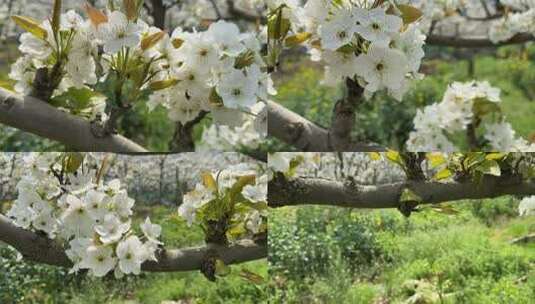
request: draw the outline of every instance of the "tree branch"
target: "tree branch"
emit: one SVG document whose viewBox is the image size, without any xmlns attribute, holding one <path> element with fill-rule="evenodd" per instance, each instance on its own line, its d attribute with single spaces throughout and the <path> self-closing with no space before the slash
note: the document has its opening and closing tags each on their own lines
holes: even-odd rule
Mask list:
<svg viewBox="0 0 535 304">
<path fill-rule="evenodd" d="M 295 147 L 300 151 L 306 152 L 308 151 L 323 152 L 336 151 L 333 147 L 329 131 L 311 122 L 305 118 L 277 103 L 272 101 L 268 101 L 268 134 L 286 143 Z M 345 151 L 357 151 L 361 152 L 372 151 L 384 151 L 384 148 L 374 144 L 368 144 L 349 142 Z"/>
<path fill-rule="evenodd" d="M 331 141 L 334 151 L 346 151 L 351 148 L 352 142 L 352 138 L 351 133 L 355 125 L 356 119 L 356 110 L 363 100 L 362 96 L 364 92 L 363 88 L 350 78 L 346 78 L 345 86 L 346 90 L 345 96 L 338 101 L 337 101 L 333 110 L 331 125 L 330 129 Z"/>
<path fill-rule="evenodd" d="M 470 182 L 453 182 L 445 183 L 430 181 L 409 181 L 373 186 L 365 186 L 322 179 L 298 178 L 289 180 L 279 173 L 268 185 L 268 202 L 271 207 L 291 206 L 309 204 L 338 206 L 352 208 L 396 208 L 400 205 L 399 201 L 402 191 L 408 188 L 423 199 L 421 204 L 430 204 L 467 199 L 493 198 L 505 195 L 535 195 L 535 183 L 522 181 L 520 177 L 513 176 L 509 177 L 500 177 L 486 176 L 478 183 Z"/>
<path fill-rule="evenodd" d="M 520 237 L 516 238 L 510 241 L 510 244 L 525 244 L 535 242 L 535 233 L 533 233 Z"/>
<path fill-rule="evenodd" d="M 102 152 L 147 152 L 144 148 L 133 142 L 119 135 L 113 135 L 102 138 L 98 138 L 91 132 L 91 122 L 79 117 L 63 112 L 40 100 L 29 96 L 22 97 L 1 88 L 0 89 L 0 123 L 32 133 L 42 137 L 48 138 L 62 143 L 77 150 L 91 152 L 97 151 Z"/>
<path fill-rule="evenodd" d="M 535 36 L 530 34 L 525 33 L 518 34 L 507 41 L 496 43 L 487 38 L 475 38 L 477 37 L 467 38 L 457 37 L 437 35 L 428 35 L 426 42 L 427 45 L 444 46 L 456 47 L 473 48 L 498 47 L 506 45 L 517 44 L 521 44 L 526 43 L 531 41 L 535 41 Z"/>
<path fill-rule="evenodd" d="M 238 243 L 227 246 L 220 246 L 211 244 L 201 247 L 195 247 L 180 249 L 163 250 L 157 255 L 158 261 L 151 261 L 145 262 L 142 266 L 142 270 L 150 272 L 161 272 L 184 271 L 200 270 L 203 262 L 207 254 L 215 254 L 228 265 L 256 260 L 267 257 L 267 244 L 245 240 Z M 0 240 L 12 246 L 22 254 L 25 259 L 36 262 L 55 266 L 66 267 L 72 267 L 72 264 L 62 248 L 52 240 L 32 232 L 15 226 L 4 216 L 0 214 Z"/>
</svg>

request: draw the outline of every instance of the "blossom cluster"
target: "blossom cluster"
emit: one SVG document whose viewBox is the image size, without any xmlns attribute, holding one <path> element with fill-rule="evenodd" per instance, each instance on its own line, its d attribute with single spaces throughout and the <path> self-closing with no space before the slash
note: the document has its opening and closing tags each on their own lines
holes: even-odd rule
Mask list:
<svg viewBox="0 0 535 304">
<path fill-rule="evenodd" d="M 195 189 L 184 195 L 182 204 L 178 210 L 179 215 L 185 219 L 189 225 L 196 223 L 203 224 L 212 219 L 230 218 L 230 225 L 227 230 L 238 227 L 244 223 L 244 230 L 239 232 L 256 234 L 266 229 L 267 209 L 267 175 L 245 163 L 241 163 L 216 172 L 204 172 L 202 182 L 196 184 Z"/>
<path fill-rule="evenodd" d="M 156 252 L 161 244 L 159 240 L 161 229 L 160 225 L 152 224 L 149 217 L 140 227 L 143 234 L 140 238 L 134 234 L 131 225 L 132 209 L 135 201 L 130 198 L 118 179 L 104 182 L 95 177 L 98 170 L 91 169 L 91 160 L 80 160 L 78 155 L 68 155 L 53 153 L 31 154 L 23 159 L 27 174 L 17 184 L 18 196 L 7 215 L 17 227 L 45 233 L 49 238 L 58 240 L 65 244 L 67 255 L 74 265 L 70 272 L 76 272 L 82 269 L 88 269 L 93 276 L 102 277 L 111 272 L 118 278 L 128 274 L 140 274 L 142 263 L 148 260 L 156 260 Z"/>
<path fill-rule="evenodd" d="M 194 119 L 203 111 L 212 112 L 216 121 L 222 124 L 235 124 L 237 120 L 243 119 L 243 113 L 250 115 L 252 111 L 259 102 L 266 102 L 269 92 L 273 92 L 272 82 L 270 76 L 264 72 L 265 64 L 260 54 L 261 48 L 261 42 L 254 33 L 241 33 L 237 25 L 224 21 L 211 24 L 207 31 L 188 33 L 179 28 L 174 31 L 171 36 L 164 36 L 157 46 L 151 51 L 150 58 L 163 57 L 168 58 L 160 63 L 158 78 L 162 81 L 170 81 L 175 84 L 155 92 L 150 97 L 148 106 L 151 111 L 159 104 L 169 109 L 169 116 L 171 120 L 186 123 Z"/>
<path fill-rule="evenodd" d="M 499 110 L 499 105 L 501 101 L 500 90 L 491 86 L 488 82 L 477 82 L 473 81 L 465 83 L 456 82 L 450 85 L 444 95 L 442 101 L 427 106 L 423 109 L 418 110 L 413 122 L 415 131 L 411 132 L 405 148 L 410 151 L 436 151 L 451 152 L 459 150 L 449 138 L 459 131 L 466 131 L 469 126 L 484 128 L 483 137 L 486 141 L 487 149 L 494 151 L 509 151 L 526 152 L 535 150 L 535 144 L 528 143 L 525 139 L 517 137 L 510 123 L 506 122 L 504 117 Z M 492 120 L 483 120 L 483 115 L 494 116 Z"/>
<path fill-rule="evenodd" d="M 96 59 L 98 51 L 97 36 L 104 39 L 105 25 L 100 32 L 90 21 L 86 21 L 78 14 L 72 10 L 62 15 L 59 30 L 61 38 L 54 32 L 50 20 L 46 20 L 39 24 L 32 25 L 32 30 L 21 35 L 19 49 L 22 55 L 12 66 L 9 75 L 11 79 L 16 81 L 14 88 L 17 93 L 28 94 L 32 91 L 37 70 L 46 67 L 51 68 L 58 63 L 56 67 L 62 69 L 59 76 L 61 81 L 52 96 L 56 96 L 67 91 L 69 87 L 79 88 L 96 84 L 98 79 L 96 72 L 97 64 Z M 90 106 L 93 116 L 103 113 L 105 106 L 105 100 L 100 98 L 93 101 Z M 60 56 L 64 56 L 64 64 L 59 66 Z"/>
<path fill-rule="evenodd" d="M 417 16 L 412 16 L 414 20 L 404 22 L 403 12 L 396 7 L 390 2 L 377 6 L 375 1 L 323 1 L 307 1 L 305 5 L 301 6 L 295 1 L 283 1 L 286 7 L 280 8 L 291 23 L 292 31 L 296 34 L 287 38 L 287 42 L 306 36 L 306 45 L 313 61 L 323 60 L 325 64 L 325 76 L 324 83 L 328 85 L 335 85 L 345 78 L 355 78 L 365 90 L 365 95 L 369 97 L 375 93 L 384 90 L 400 101 L 409 86 L 410 80 L 423 77 L 418 73 L 424 53 L 423 48 L 426 38 L 419 29 L 417 23 Z M 280 1 L 276 1 L 272 5 L 272 9 L 276 8 Z"/>
<path fill-rule="evenodd" d="M 23 56 L 13 64 L 9 77 L 16 81 L 14 88 L 18 93 L 29 94 L 35 88 L 37 69 L 48 68 L 49 83 L 57 83 L 51 97 L 57 97 L 73 88 L 90 90 L 95 95 L 85 107 L 85 112 L 90 112 L 90 117 L 106 120 L 107 111 L 114 107 L 127 107 L 149 94 L 147 105 L 150 111 L 159 105 L 167 109 L 169 119 L 184 124 L 197 118 L 203 113 L 211 112 L 216 122 L 222 124 L 235 124 L 245 121 L 245 116 L 258 117 L 252 112 L 260 103 L 264 103 L 270 93 L 274 93 L 270 77 L 265 71 L 265 64 L 261 54 L 261 33 L 251 32 L 241 32 L 236 24 L 224 21 L 213 22 L 206 31 L 185 31 L 179 27 L 170 34 L 148 24 L 131 13 L 115 10 L 102 12 L 88 5 L 86 9 L 89 18 L 85 19 L 74 10 L 61 14 L 59 28 L 53 26 L 50 19 L 40 23 L 26 17 L 14 16 L 16 22 L 28 31 L 20 36 L 20 48 Z M 107 85 L 113 85 L 113 97 L 108 91 L 96 92 Z M 106 103 L 116 103 L 111 107 L 106 107 Z M 71 113 L 79 114 L 79 109 Z"/>
</svg>

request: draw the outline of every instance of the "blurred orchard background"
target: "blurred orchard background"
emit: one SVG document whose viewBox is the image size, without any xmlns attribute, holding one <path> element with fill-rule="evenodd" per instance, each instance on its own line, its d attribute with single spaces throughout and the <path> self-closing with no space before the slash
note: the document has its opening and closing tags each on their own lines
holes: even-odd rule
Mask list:
<svg viewBox="0 0 535 304">
<path fill-rule="evenodd" d="M 84 274 L 72 275 L 66 274 L 70 270 L 21 260 L 17 252 L 0 243 L 0 303 L 163 303 L 257 303 L 267 298 L 266 283 L 248 281 L 247 274 L 254 273 L 267 279 L 267 264 L 265 260 L 233 265 L 229 275 L 221 278 L 215 283 L 209 281 L 199 272 L 153 273 L 144 272 L 139 276 L 126 277 L 120 280 L 113 278 L 94 278 Z M 127 187 L 129 196 L 135 199 L 134 216 L 132 226 L 138 226 L 148 215 L 153 222 L 162 226 L 162 240 L 168 248 L 180 248 L 204 244 L 204 233 L 199 225 L 187 226 L 187 222 L 178 215 L 178 207 L 182 202 L 182 194 L 191 191 L 200 180 L 200 174 L 204 171 L 217 171 L 236 164 L 254 161 L 237 153 L 207 153 L 185 153 L 179 154 L 134 156 L 109 154 L 110 168 L 105 178 L 107 180 L 118 178 Z M 15 187 L 18 181 L 25 173 L 22 169 L 23 159 L 28 153 L 5 153 L 6 159 L 0 162 L 0 213 L 6 213 L 11 203 L 18 196 Z"/>
</svg>

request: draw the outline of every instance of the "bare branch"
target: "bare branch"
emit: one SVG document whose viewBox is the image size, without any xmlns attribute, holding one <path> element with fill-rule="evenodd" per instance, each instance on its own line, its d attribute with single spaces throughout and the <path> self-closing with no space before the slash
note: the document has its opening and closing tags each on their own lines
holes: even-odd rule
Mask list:
<svg viewBox="0 0 535 304">
<path fill-rule="evenodd" d="M 157 255 L 158 261 L 145 262 L 142 266 L 142 270 L 152 272 L 191 271 L 201 269 L 201 265 L 208 253 L 215 254 L 228 265 L 261 259 L 267 257 L 267 244 L 244 240 L 244 241 L 228 246 L 215 245 L 211 244 L 201 247 L 163 250 Z M 26 260 L 55 266 L 66 267 L 72 267 L 72 264 L 62 248 L 52 240 L 32 232 L 15 226 L 4 216 L 0 214 L 0 240 L 12 246 L 21 253 Z"/>
<path fill-rule="evenodd" d="M 102 138 L 97 138 L 91 131 L 91 123 L 83 118 L 77 117 L 61 111 L 38 99 L 29 96 L 23 97 L 17 95 L 4 89 L 0 88 L 0 123 L 60 142 L 72 148 L 83 151 L 92 152 L 96 151 L 103 152 L 147 152 L 144 148 L 133 142 L 119 135 L 113 135 Z"/>
<path fill-rule="evenodd" d="M 486 176 L 478 183 L 470 181 L 464 182 L 453 182 L 445 183 L 430 181 L 410 181 L 374 186 L 365 186 L 322 179 L 300 178 L 289 180 L 282 175 L 276 175 L 274 179 L 269 183 L 268 202 L 271 207 L 291 206 L 308 204 L 327 205 L 354 208 L 396 208 L 400 205 L 399 201 L 402 191 L 408 188 L 422 198 L 422 204 L 430 204 L 467 199 L 493 198 L 505 195 L 535 195 L 535 183 L 523 181 L 518 177 L 500 177 Z"/>
</svg>

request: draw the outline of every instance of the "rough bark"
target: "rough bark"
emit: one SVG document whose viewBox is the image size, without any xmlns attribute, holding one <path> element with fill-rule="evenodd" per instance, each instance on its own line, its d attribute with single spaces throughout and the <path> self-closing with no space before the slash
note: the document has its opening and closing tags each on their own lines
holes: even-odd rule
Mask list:
<svg viewBox="0 0 535 304">
<path fill-rule="evenodd" d="M 445 183 L 429 181 L 410 181 L 374 186 L 365 186 L 322 179 L 300 178 L 289 180 L 281 175 L 277 175 L 268 185 L 268 202 L 271 207 L 291 206 L 308 204 L 336 206 L 354 208 L 396 208 L 400 205 L 399 201 L 402 191 L 408 188 L 423 199 L 421 204 L 430 204 L 467 199 L 493 198 L 505 195 L 535 195 L 535 183 L 523 181 L 518 177 L 499 177 L 485 176 L 480 183 L 468 182 L 453 182 Z"/>
<path fill-rule="evenodd" d="M 268 134 L 294 147 L 299 151 L 325 152 L 335 151 L 332 144 L 330 135 L 328 130 L 317 125 L 311 122 L 305 118 L 277 103 L 272 101 L 268 101 Z M 372 151 L 384 151 L 384 148 L 374 144 L 357 143 L 351 142 L 345 151 L 363 152 Z"/>
<path fill-rule="evenodd" d="M 71 148 L 82 151 L 91 152 L 147 152 L 144 148 L 133 142 L 119 135 L 112 135 L 101 138 L 96 137 L 91 130 L 91 123 L 83 118 L 77 117 L 61 111 L 38 99 L 29 96 L 23 97 L 17 95 L 4 89 L 0 88 L 0 123 L 53 140 L 60 142 Z"/>
<path fill-rule="evenodd" d="M 199 270 L 207 254 L 215 254 L 228 265 L 261 259 L 267 257 L 267 244 L 246 240 L 227 246 L 209 244 L 205 246 L 180 249 L 163 249 L 157 254 L 158 261 L 151 261 L 145 262 L 142 266 L 142 270 L 150 272 L 162 272 L 185 271 Z M 21 253 L 26 260 L 55 266 L 66 267 L 72 267 L 72 264 L 62 248 L 52 240 L 32 232 L 15 226 L 4 216 L 0 214 L 0 241 L 4 242 L 12 246 Z"/>
</svg>

